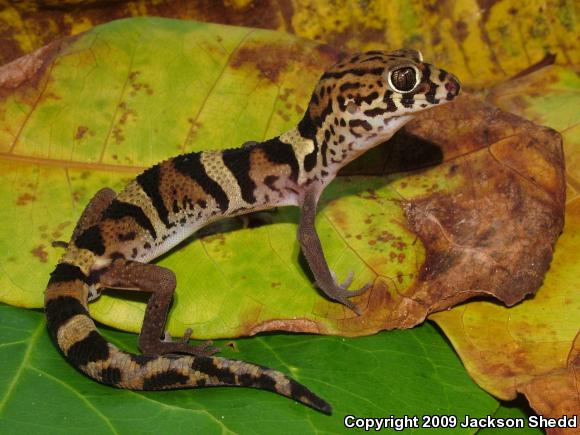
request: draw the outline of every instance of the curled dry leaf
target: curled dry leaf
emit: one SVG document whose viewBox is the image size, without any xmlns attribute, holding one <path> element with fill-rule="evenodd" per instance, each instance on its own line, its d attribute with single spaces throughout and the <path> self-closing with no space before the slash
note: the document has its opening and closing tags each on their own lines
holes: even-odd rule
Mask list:
<svg viewBox="0 0 580 435">
<path fill-rule="evenodd" d="M 481 103 L 477 99 L 466 97 L 450 108 L 428 114 L 409 126 L 408 131 L 423 140 L 442 144 L 444 166 L 448 169 L 449 177 L 460 177 L 459 186 L 450 193 L 437 193 L 411 198 L 405 203 L 406 214 L 411 230 L 418 235 L 426 246 L 427 253 L 418 278 L 416 295 L 426 295 L 414 298 L 433 311 L 439 311 L 475 295 L 492 296 L 511 306 L 537 290 L 550 263 L 555 242 L 562 229 L 564 204 L 564 163 L 560 137 L 558 133 Z"/>
<path fill-rule="evenodd" d="M 578 242 L 580 237 L 580 177 L 580 126 L 578 108 L 580 101 L 580 79 L 574 71 L 556 67 L 547 67 L 519 79 L 502 84 L 487 92 L 487 99 L 503 108 L 554 128 L 563 135 L 566 160 L 567 195 L 565 226 L 556 246 L 554 259 L 542 285 L 534 297 L 510 309 L 486 302 L 472 302 L 432 316 L 450 339 L 472 377 L 486 390 L 502 399 L 511 400 L 520 392 L 526 396 L 534 410 L 545 416 L 559 418 L 564 415 L 580 415 L 580 300 L 578 290 L 580 278 Z M 565 433 L 577 433 L 577 429 L 547 428 L 548 434 Z"/>
</svg>

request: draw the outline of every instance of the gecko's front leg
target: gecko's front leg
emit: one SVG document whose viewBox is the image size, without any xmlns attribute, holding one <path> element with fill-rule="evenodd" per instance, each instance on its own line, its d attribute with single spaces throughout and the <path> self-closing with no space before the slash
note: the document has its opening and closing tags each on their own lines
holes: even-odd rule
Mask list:
<svg viewBox="0 0 580 435">
<path fill-rule="evenodd" d="M 320 240 L 316 232 L 315 225 L 315 219 L 318 197 L 318 193 L 314 190 L 309 190 L 305 195 L 301 207 L 301 215 L 298 233 L 298 239 L 304 255 L 315 278 L 316 284 L 325 294 L 327 297 L 348 307 L 360 316 L 361 310 L 352 302 L 348 298 L 362 294 L 371 288 L 372 284 L 367 284 L 358 290 L 352 291 L 347 290 L 352 280 L 352 274 L 351 272 L 343 284 L 338 284 L 325 259 Z"/>
<path fill-rule="evenodd" d="M 148 264 L 122 259 L 117 259 L 103 271 L 98 274 L 99 283 L 103 286 L 108 288 L 145 291 L 151 293 L 146 309 L 142 328 L 139 338 L 139 346 L 144 355 L 161 355 L 171 353 L 182 353 L 200 356 L 209 356 L 219 351 L 219 349 L 211 347 L 211 340 L 197 346 L 188 345 L 191 330 L 187 329 L 182 339 L 173 342 L 165 330 L 166 319 L 175 288 L 176 282 L 174 273 L 169 269 L 152 264 Z"/>
</svg>

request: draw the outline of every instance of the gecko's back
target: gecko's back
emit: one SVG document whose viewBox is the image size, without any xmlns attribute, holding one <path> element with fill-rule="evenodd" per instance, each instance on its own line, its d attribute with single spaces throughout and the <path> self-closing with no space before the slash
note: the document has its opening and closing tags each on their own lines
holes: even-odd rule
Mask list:
<svg viewBox="0 0 580 435">
<path fill-rule="evenodd" d="M 95 254 L 97 262 L 107 259 L 124 258 L 142 262 L 147 262 L 163 254 L 202 227 L 216 220 L 282 205 L 297 205 L 297 194 L 298 164 L 292 146 L 275 139 L 250 146 L 222 151 L 208 151 L 185 154 L 164 161 L 146 170 L 124 188 L 104 211 L 99 221 L 79 235 L 75 242 L 76 248 L 90 251 Z"/>
</svg>

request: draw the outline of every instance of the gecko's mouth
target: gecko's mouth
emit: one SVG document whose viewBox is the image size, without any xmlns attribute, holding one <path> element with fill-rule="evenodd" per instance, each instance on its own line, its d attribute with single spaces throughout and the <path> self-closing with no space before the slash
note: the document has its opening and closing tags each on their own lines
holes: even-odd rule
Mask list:
<svg viewBox="0 0 580 435">
<path fill-rule="evenodd" d="M 387 118 L 384 120 L 384 124 L 387 126 L 391 124 L 396 121 L 401 121 L 405 123 L 412 119 L 412 118 L 414 114 L 412 113 L 407 113 L 409 114 L 394 116 Z"/>
</svg>

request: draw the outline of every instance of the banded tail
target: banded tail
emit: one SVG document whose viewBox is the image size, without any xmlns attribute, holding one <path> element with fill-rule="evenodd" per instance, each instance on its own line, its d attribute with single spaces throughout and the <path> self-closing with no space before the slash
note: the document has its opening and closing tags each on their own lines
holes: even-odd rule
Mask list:
<svg viewBox="0 0 580 435">
<path fill-rule="evenodd" d="M 298 382 L 273 369 L 241 361 L 209 356 L 150 356 L 133 354 L 122 350 L 105 340 L 99 333 L 87 310 L 87 301 L 90 280 L 79 267 L 66 263 L 60 263 L 52 273 L 45 294 L 45 311 L 47 319 L 47 327 L 52 340 L 71 364 L 89 377 L 104 384 L 131 390 L 163 390 L 215 386 L 236 386 L 249 387 L 267 390 L 286 396 L 328 414 L 331 414 L 331 406 Z"/>
</svg>

